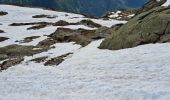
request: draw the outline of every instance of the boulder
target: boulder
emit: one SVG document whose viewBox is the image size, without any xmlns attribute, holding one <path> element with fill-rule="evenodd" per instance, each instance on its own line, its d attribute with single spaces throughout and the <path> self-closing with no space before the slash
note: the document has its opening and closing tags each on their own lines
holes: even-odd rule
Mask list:
<svg viewBox="0 0 170 100">
<path fill-rule="evenodd" d="M 110 36 L 102 42 L 99 48 L 104 49 L 109 49 L 114 50 L 128 48 L 134 47 L 140 45 L 151 43 L 161 43 L 170 42 L 170 7 L 163 7 L 159 6 L 159 7 L 152 8 L 151 10 L 143 12 L 144 13 L 139 14 L 133 18 L 127 23 L 119 28 L 117 31 L 113 32 L 111 36 Z"/>
</svg>

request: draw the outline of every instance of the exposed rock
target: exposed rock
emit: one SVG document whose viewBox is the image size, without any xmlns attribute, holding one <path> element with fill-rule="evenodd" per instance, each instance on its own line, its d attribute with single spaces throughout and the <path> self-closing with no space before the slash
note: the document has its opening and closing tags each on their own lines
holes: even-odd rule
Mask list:
<svg viewBox="0 0 170 100">
<path fill-rule="evenodd" d="M 115 10 L 106 14 L 103 16 L 101 17 L 107 20 L 110 19 L 123 20 L 128 20 L 135 16 L 135 14 L 137 11 L 137 9 L 121 9 L 123 10 L 119 9 L 121 10 Z"/>
<path fill-rule="evenodd" d="M 91 30 L 79 29 L 75 30 L 66 28 L 58 28 L 55 32 L 48 36 L 49 38 L 40 42 L 37 46 L 49 47 L 50 46 L 56 43 L 71 42 L 76 42 L 74 43 L 79 44 L 83 46 L 83 47 L 89 44 L 91 41 L 99 39 L 104 38 L 111 34 L 111 33 L 115 28 L 110 29 L 106 27 L 100 27 L 99 29 L 95 30 Z"/>
<path fill-rule="evenodd" d="M 76 43 L 81 45 L 84 46 L 85 46 L 90 43 L 90 39 L 87 38 L 90 36 L 91 33 L 91 35 L 94 34 L 95 31 L 93 30 L 85 30 L 83 29 L 75 30 L 64 28 L 58 28 L 55 32 L 50 35 L 49 34 L 49 38 L 45 40 L 40 42 L 38 45 L 39 46 L 49 46 L 56 43 L 67 42 L 76 42 Z M 88 33 L 89 35 L 89 36 L 87 35 Z"/>
<path fill-rule="evenodd" d="M 27 28 L 27 30 L 36 30 L 44 28 L 48 25 L 46 24 L 40 24 Z"/>
<path fill-rule="evenodd" d="M 53 26 L 64 26 L 69 25 L 71 24 L 63 20 L 61 20 L 53 24 Z"/>
<path fill-rule="evenodd" d="M 2 30 L 0 30 L 0 33 L 6 33 Z"/>
<path fill-rule="evenodd" d="M 50 15 L 40 14 L 42 15 L 37 15 L 31 17 L 33 18 L 45 18 L 49 16 Z"/>
<path fill-rule="evenodd" d="M 18 26 L 31 25 L 50 25 L 52 23 L 44 22 L 33 22 L 29 23 L 13 23 L 8 26 Z"/>
<path fill-rule="evenodd" d="M 7 59 L 9 57 L 5 54 L 0 54 L 0 61 Z"/>
<path fill-rule="evenodd" d="M 40 49 L 36 49 L 34 48 L 39 48 L 34 46 L 29 46 L 17 45 L 13 44 L 15 45 L 10 45 L 5 47 L 1 47 L 0 50 L 0 55 L 7 55 L 9 59 L 10 58 L 14 58 L 18 57 L 31 56 L 35 54 L 39 53 L 43 51 L 45 51 L 45 49 L 44 48 Z"/>
<path fill-rule="evenodd" d="M 83 20 L 78 23 L 81 24 L 82 24 L 86 26 L 94 28 L 97 27 L 97 28 L 101 27 L 101 25 L 94 22 L 89 19 L 85 19 L 87 20 Z"/>
<path fill-rule="evenodd" d="M 112 33 L 112 35 L 102 42 L 102 43 L 99 48 L 106 49 L 110 49 L 114 50 L 128 48 L 134 47 L 139 45 L 151 43 L 155 43 L 160 42 L 158 43 L 170 42 L 170 35 L 169 37 L 170 31 L 170 8 L 168 7 L 157 7 L 142 13 L 138 15 L 132 19 L 126 24 L 121 27 L 116 31 Z"/>
<path fill-rule="evenodd" d="M 3 16 L 9 14 L 7 12 L 1 11 L 0 12 L 0 16 Z"/>
<path fill-rule="evenodd" d="M 140 10 L 136 13 L 139 14 L 143 12 L 151 10 L 153 8 L 160 6 L 166 2 L 166 0 L 150 0 L 140 9 L 138 9 Z"/>
<path fill-rule="evenodd" d="M 39 63 L 43 62 L 49 57 L 45 56 L 44 57 L 40 57 L 30 60 L 31 61 L 35 61 L 33 62 Z"/>
<path fill-rule="evenodd" d="M 47 15 L 43 14 L 38 15 L 32 16 L 32 18 L 49 18 L 50 19 L 58 17 L 56 16 Z"/>
<path fill-rule="evenodd" d="M 0 42 L 4 41 L 9 39 L 10 38 L 4 37 L 0 37 Z"/>
<path fill-rule="evenodd" d="M 52 58 L 46 62 L 45 63 L 44 65 L 47 66 L 51 66 L 56 65 L 56 66 L 63 62 L 67 56 L 71 55 L 69 54 L 74 54 L 72 53 L 68 53 L 63 55 L 62 55 L 58 57 Z"/>
<path fill-rule="evenodd" d="M 55 31 L 57 32 L 55 32 L 48 37 L 50 37 L 54 39 L 52 40 L 57 40 L 57 42 L 74 42 L 83 46 L 84 46 L 88 45 L 91 41 L 90 38 L 94 33 L 96 31 L 92 30 L 87 30 L 81 29 L 75 30 L 64 28 L 60 28 Z"/>
<path fill-rule="evenodd" d="M 24 61 L 24 58 L 15 58 L 5 61 L 1 64 L 0 65 L 0 70 L 4 70 L 8 69 L 8 68 L 16 65 L 22 63 L 20 62 Z"/>
<path fill-rule="evenodd" d="M 32 37 L 27 37 L 23 39 L 25 40 L 17 41 L 15 42 L 23 43 L 27 43 L 33 41 L 35 39 L 39 38 L 41 36 L 30 36 Z"/>
</svg>

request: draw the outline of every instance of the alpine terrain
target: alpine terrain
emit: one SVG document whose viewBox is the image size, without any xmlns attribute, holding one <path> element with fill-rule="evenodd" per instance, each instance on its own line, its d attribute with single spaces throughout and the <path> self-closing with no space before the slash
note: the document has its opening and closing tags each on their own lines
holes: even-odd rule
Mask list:
<svg viewBox="0 0 170 100">
<path fill-rule="evenodd" d="M 0 4 L 0 100 L 169 100 L 170 96 L 170 23 L 170 0 L 150 0 L 139 9 L 131 10 L 132 9 L 120 10 L 115 9 L 100 18 L 92 18 L 79 14 L 61 11 L 54 11 L 40 8 L 28 7 L 24 7 L 13 5 Z M 105 2 L 101 0 L 103 4 L 112 2 L 112 0 L 105 0 Z M 128 3 L 123 3 L 124 0 L 116 0 L 121 2 L 126 5 Z M 24 0 L 29 4 L 32 0 Z M 49 3 L 53 4 L 55 0 L 51 0 Z M 21 0 L 17 3 L 25 3 Z M 99 0 L 95 3 L 96 5 L 101 1 Z M 58 0 L 58 1 L 63 2 L 66 0 Z M 14 0 L 9 0 L 10 4 Z M 136 3 L 141 0 L 135 0 Z M 43 2 L 38 4 L 46 3 L 46 1 Z M 78 0 L 76 2 L 83 3 Z M 130 0 L 126 1 L 130 4 Z M 3 1 L 8 1 L 8 0 L 0 0 Z"/>
</svg>

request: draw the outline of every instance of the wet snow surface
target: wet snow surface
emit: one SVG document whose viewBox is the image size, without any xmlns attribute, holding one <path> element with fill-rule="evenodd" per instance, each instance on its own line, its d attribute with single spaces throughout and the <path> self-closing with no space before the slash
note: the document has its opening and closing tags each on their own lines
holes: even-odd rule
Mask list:
<svg viewBox="0 0 170 100">
<path fill-rule="evenodd" d="M 169 100 L 170 96 L 170 43 L 162 44 L 150 44 L 133 48 L 121 50 L 114 51 L 106 50 L 101 50 L 97 48 L 103 40 L 97 40 L 99 41 L 94 41 L 85 47 L 72 43 L 58 43 L 54 44 L 55 48 L 48 51 L 40 53 L 30 57 L 25 57 L 25 61 L 18 65 L 12 67 L 4 71 L 0 72 L 0 100 Z M 68 14 L 69 16 L 64 17 L 65 13 L 63 12 L 57 12 L 31 8 L 15 7 L 17 6 L 0 5 L 0 10 L 7 11 L 9 14 L 5 16 L 1 16 L 0 20 L 3 25 L 0 25 L 0 29 L 2 29 L 7 33 L 0 34 L 0 36 L 5 36 L 11 38 L 8 40 L 0 43 L 1 47 L 11 44 L 15 43 L 14 41 L 28 36 L 37 35 L 42 36 L 32 42 L 23 45 L 36 45 L 40 41 L 46 38 L 44 35 L 48 35 L 55 31 L 57 28 L 53 26 L 49 26 L 43 29 L 37 30 L 26 30 L 27 26 L 20 26 L 16 27 L 8 25 L 14 22 L 18 22 L 51 21 L 56 21 L 60 19 L 70 22 L 80 21 L 85 18 L 81 15 L 73 14 Z M 41 63 L 28 62 L 30 59 L 38 57 L 47 56 L 50 58 L 58 56 L 65 54 L 73 51 L 73 54 L 67 57 L 64 62 L 57 66 L 45 66 Z M 32 19 L 32 15 L 43 13 L 52 15 L 63 16 L 53 19 L 42 18 L 40 19 Z M 121 22 L 114 20 L 91 19 L 94 21 L 106 26 L 111 26 L 117 23 L 121 23 Z M 76 27 L 89 28 L 81 25 L 79 26 L 64 26 L 76 29 Z M 72 19 L 71 17 L 77 17 Z"/>
</svg>

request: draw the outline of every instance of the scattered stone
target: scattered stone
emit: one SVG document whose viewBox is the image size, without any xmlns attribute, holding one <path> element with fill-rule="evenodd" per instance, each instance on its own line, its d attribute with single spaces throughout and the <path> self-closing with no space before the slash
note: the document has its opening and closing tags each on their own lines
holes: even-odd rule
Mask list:
<svg viewBox="0 0 170 100">
<path fill-rule="evenodd" d="M 47 66 L 51 66 L 56 65 L 56 66 L 63 62 L 67 56 L 71 55 L 72 54 L 74 53 L 68 53 L 63 55 L 62 55 L 58 57 L 52 58 L 46 62 L 45 63 L 44 65 Z"/>
<path fill-rule="evenodd" d="M 0 37 L 0 42 L 2 42 L 9 39 L 10 38 L 4 37 Z"/>
<path fill-rule="evenodd" d="M 23 61 L 24 61 L 24 58 L 20 57 L 22 58 L 18 57 L 20 58 L 15 58 L 5 61 L 1 64 L 0 65 L 0 70 L 4 70 L 8 69 L 8 68 L 16 65 L 19 64 Z"/>
</svg>

